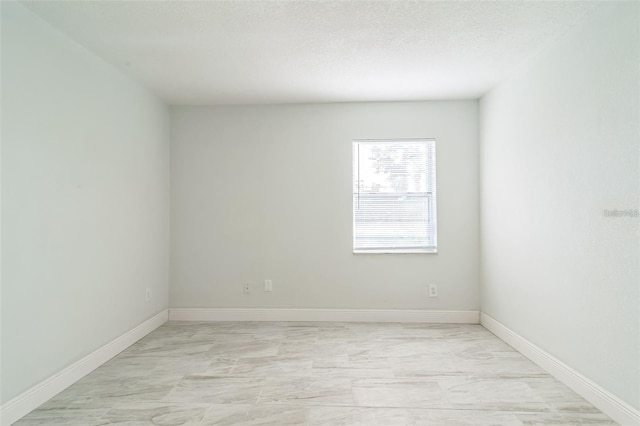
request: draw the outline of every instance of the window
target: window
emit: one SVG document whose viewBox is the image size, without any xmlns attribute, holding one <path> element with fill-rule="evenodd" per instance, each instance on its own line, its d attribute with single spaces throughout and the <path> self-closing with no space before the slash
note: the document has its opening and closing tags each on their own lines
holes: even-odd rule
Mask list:
<svg viewBox="0 0 640 426">
<path fill-rule="evenodd" d="M 436 207 L 435 139 L 400 139 L 396 140 L 353 140 L 353 253 L 433 253 L 437 251 Z"/>
</svg>

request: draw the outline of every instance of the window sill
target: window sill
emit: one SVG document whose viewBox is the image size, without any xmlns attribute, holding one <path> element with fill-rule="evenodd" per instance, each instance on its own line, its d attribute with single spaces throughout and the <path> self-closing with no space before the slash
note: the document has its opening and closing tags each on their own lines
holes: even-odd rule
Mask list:
<svg viewBox="0 0 640 426">
<path fill-rule="evenodd" d="M 396 249 L 398 250 L 390 249 L 354 249 L 352 254 L 437 254 L 437 249 Z"/>
</svg>

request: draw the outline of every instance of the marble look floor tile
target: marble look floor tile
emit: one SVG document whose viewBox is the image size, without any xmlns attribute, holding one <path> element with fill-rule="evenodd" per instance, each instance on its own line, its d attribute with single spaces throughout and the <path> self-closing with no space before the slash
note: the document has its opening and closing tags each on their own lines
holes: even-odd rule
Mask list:
<svg viewBox="0 0 640 426">
<path fill-rule="evenodd" d="M 348 407 L 311 407 L 309 414 L 309 425 L 318 426 L 393 426 L 415 425 L 414 415 L 408 409 L 388 408 L 370 408 Z"/>
<path fill-rule="evenodd" d="M 307 424 L 308 412 L 308 408 L 300 406 L 274 405 L 248 405 L 226 404 L 213 404 L 210 408 L 208 413 L 202 423 L 203 426 L 235 426 L 239 425 L 248 426 L 276 426 L 303 425 Z"/>
<path fill-rule="evenodd" d="M 224 330 L 209 330 L 205 332 L 196 334 L 189 339 L 189 340 L 215 343 L 242 342 L 271 341 L 280 341 L 285 339 L 286 330 L 276 329 L 265 330 L 257 333 L 239 332 L 232 329 L 228 329 Z"/>
<path fill-rule="evenodd" d="M 357 406 L 376 407 L 398 407 L 405 408 L 418 407 L 422 408 L 435 407 L 446 407 L 446 401 L 437 380 L 386 379 L 354 379 L 352 383 L 355 401 Z"/>
<path fill-rule="evenodd" d="M 83 426 L 104 425 L 288 425 L 426 425 L 445 426 L 468 425 L 614 425 L 608 417 L 479 325 L 452 324 L 243 322 L 168 322 L 21 420 L 17 425 Z"/>
<path fill-rule="evenodd" d="M 347 344 L 343 342 L 332 343 L 324 342 L 289 342 L 285 341 L 280 344 L 278 355 L 284 355 L 295 356 L 297 355 L 305 357 L 313 356 L 316 357 L 328 357 L 346 355 L 348 350 Z"/>
<path fill-rule="evenodd" d="M 311 368 L 310 373 L 311 377 L 322 378 L 320 377 L 329 378 L 392 378 L 396 377 L 392 369 L 390 368 L 359 368 L 337 366 L 329 368 Z"/>
<path fill-rule="evenodd" d="M 602 413 L 578 413 L 574 412 L 552 413 L 514 413 L 523 426 L 547 426 L 551 425 L 556 426 L 605 426 L 618 425 L 615 422 Z"/>
<path fill-rule="evenodd" d="M 101 380 L 109 380 L 110 378 L 119 377 L 127 378 L 145 376 L 149 375 L 163 358 L 161 357 L 135 356 L 124 356 L 120 354 L 95 370 L 86 379 Z"/>
<path fill-rule="evenodd" d="M 231 341 L 231 340 L 218 342 L 213 345 L 208 352 L 210 356 L 215 357 L 240 358 L 249 358 L 274 356 L 278 354 L 280 344 L 280 340 L 260 340 L 250 339 L 252 340 Z"/>
<path fill-rule="evenodd" d="M 72 385 L 66 392 L 71 396 L 75 396 L 72 403 L 81 403 L 91 401 L 95 405 L 109 405 L 117 402 L 122 403 L 129 401 L 140 401 L 149 402 L 162 400 L 175 386 L 181 380 L 181 376 L 171 375 L 152 375 L 144 377 L 120 378 L 109 380 L 97 381 L 91 377 L 86 381 L 82 381 Z"/>
<path fill-rule="evenodd" d="M 265 381 L 259 400 L 261 404 L 291 404 L 314 405 L 354 405 L 354 401 L 350 379 L 334 378 L 270 378 Z"/>
<path fill-rule="evenodd" d="M 41 408 L 36 410 L 14 423 L 13 426 L 82 426 L 103 425 L 102 417 L 108 409 L 104 408 L 73 408 L 53 409 Z"/>
<path fill-rule="evenodd" d="M 430 340 L 443 338 L 448 333 L 448 329 L 441 327 L 436 324 L 421 324 L 417 323 L 413 324 L 405 324 L 399 323 L 396 327 L 388 331 L 383 329 L 381 336 L 385 338 L 404 339 L 415 339 Z M 463 329 L 455 328 L 453 330 L 461 331 Z M 468 335 L 468 331 L 464 331 L 465 335 Z"/>
<path fill-rule="evenodd" d="M 269 322 L 217 322 L 219 323 L 208 323 L 214 325 L 210 327 L 203 327 L 198 330 L 196 334 L 208 334 L 213 336 L 228 335 L 249 337 L 255 339 L 267 339 L 282 338 L 284 333 L 288 328 L 285 323 Z"/>
<path fill-rule="evenodd" d="M 293 328 L 287 329 L 284 333 L 283 341 L 290 343 L 316 343 L 318 340 L 318 336 L 319 332 L 317 328 L 303 327 L 305 328 Z"/>
<path fill-rule="evenodd" d="M 353 345 L 352 350 L 348 353 L 353 359 L 400 358 L 415 358 L 432 352 L 434 345 L 427 341 L 409 340 L 386 339 L 378 341 L 371 342 L 367 345 Z"/>
<path fill-rule="evenodd" d="M 523 426 L 521 420 L 517 417 L 517 413 L 495 411 L 479 410 L 427 410 L 411 409 L 415 426 L 437 426 L 441 425 L 452 426 Z"/>
<path fill-rule="evenodd" d="M 257 378 L 246 378 L 211 376 L 185 376 L 171 391 L 163 400 L 171 402 L 225 403 L 251 404 L 256 403 L 262 387 L 264 380 Z"/>
<path fill-rule="evenodd" d="M 205 371 L 211 371 L 212 365 L 219 359 L 206 355 L 195 355 L 191 356 L 174 357 L 176 356 L 163 357 L 158 360 L 155 367 L 150 374 L 155 375 L 167 375 L 174 374 L 182 376 L 185 375 L 197 375 L 201 374 Z"/>
<path fill-rule="evenodd" d="M 357 369 L 391 369 L 391 364 L 389 359 L 383 358 L 368 358 L 349 355 L 342 355 L 338 356 L 326 356 L 313 359 L 313 368 L 334 368 Z"/>
<path fill-rule="evenodd" d="M 457 369 L 451 357 L 442 356 L 434 357 L 416 358 L 409 359 L 405 358 L 392 358 L 388 359 L 392 371 L 395 377 L 402 378 L 413 378 L 428 377 L 446 374 L 461 374 L 465 375 L 468 374 Z"/>
<path fill-rule="evenodd" d="M 36 410 L 32 411 L 32 414 L 42 410 L 64 409 L 70 406 L 73 402 L 76 397 L 76 394 L 71 394 L 69 391 L 70 388 L 67 388 L 66 390 L 60 393 L 39 406 Z"/>
<path fill-rule="evenodd" d="M 154 340 L 146 339 L 131 346 L 127 351 L 127 356 L 154 356 L 158 357 L 173 356 L 188 356 L 205 354 L 214 346 L 212 342 L 198 342 L 191 344 L 186 344 L 185 339 L 180 339 L 179 336 Z"/>
<path fill-rule="evenodd" d="M 201 425 L 201 422 L 209 408 L 209 404 L 180 404 L 180 405 L 149 403 L 116 405 L 107 411 L 102 417 L 103 425 L 152 426 L 150 425 L 173 426 L 196 426 Z"/>
<path fill-rule="evenodd" d="M 476 410 L 452 410 L 430 409 L 395 408 L 327 407 L 310 407 L 309 424 L 315 426 L 327 425 L 338 426 L 342 425 L 347 426 L 367 426 L 371 425 L 400 426 L 410 425 L 421 426 L 523 426 L 522 421 L 517 417 L 517 413 Z"/>
<path fill-rule="evenodd" d="M 547 401 L 530 387 L 525 379 L 501 378 L 488 378 L 472 376 L 441 376 L 436 378 L 439 385 L 442 390 L 443 396 L 447 403 L 443 408 L 507 411 L 550 411 L 551 409 Z"/>
<path fill-rule="evenodd" d="M 464 359 L 453 355 L 451 359 L 455 371 L 465 372 L 468 374 L 476 374 L 484 376 L 491 375 L 504 377 L 509 376 L 545 376 L 549 374 L 531 361 L 523 358 L 503 357 L 490 354 L 488 359 Z"/>
<path fill-rule="evenodd" d="M 196 374 L 192 375 L 215 376 L 231 376 L 233 370 L 236 366 L 240 358 L 210 358 L 211 361 L 207 367 Z"/>
<path fill-rule="evenodd" d="M 231 372 L 232 375 L 240 377 L 307 377 L 311 376 L 312 360 L 298 357 L 288 356 L 271 356 L 273 357 L 249 358 L 239 359 Z"/>
<path fill-rule="evenodd" d="M 547 376 L 545 377 L 531 377 L 523 379 L 531 389 L 555 411 L 564 411 L 584 413 L 599 413 L 599 410 L 584 399 L 575 393 L 568 387 L 552 377 Z"/>
<path fill-rule="evenodd" d="M 169 321 L 159 328 L 150 333 L 147 337 L 154 338 L 155 336 L 176 335 L 187 337 L 189 337 L 196 333 L 203 332 L 209 329 L 219 329 L 221 323 L 206 322 L 200 321 Z"/>
</svg>

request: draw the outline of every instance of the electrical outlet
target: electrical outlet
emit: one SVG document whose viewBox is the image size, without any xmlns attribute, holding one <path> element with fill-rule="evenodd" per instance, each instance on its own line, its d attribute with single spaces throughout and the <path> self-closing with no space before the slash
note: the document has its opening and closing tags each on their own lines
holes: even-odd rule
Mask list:
<svg viewBox="0 0 640 426">
<path fill-rule="evenodd" d="M 438 297 L 438 286 L 435 284 L 430 284 L 428 288 L 428 296 L 432 298 Z"/>
<path fill-rule="evenodd" d="M 272 280 L 265 280 L 264 283 L 265 286 L 264 291 L 267 292 L 272 292 L 273 290 Z"/>
<path fill-rule="evenodd" d="M 151 296 L 151 288 L 146 288 L 145 294 L 145 298 L 146 302 L 148 302 L 150 301 L 152 297 Z"/>
<path fill-rule="evenodd" d="M 246 294 L 248 294 L 250 291 L 250 283 L 245 283 L 243 288 L 243 292 Z"/>
</svg>

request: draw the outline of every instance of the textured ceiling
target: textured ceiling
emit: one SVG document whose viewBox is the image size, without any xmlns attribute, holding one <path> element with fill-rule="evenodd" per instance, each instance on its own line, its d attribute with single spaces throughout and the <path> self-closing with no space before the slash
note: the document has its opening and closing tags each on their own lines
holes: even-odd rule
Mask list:
<svg viewBox="0 0 640 426">
<path fill-rule="evenodd" d="M 477 98 L 508 76 L 518 66 L 565 35 L 602 5 L 596 2 L 566 1 L 522 2 L 390 1 L 45 1 L 24 1 L 25 5 L 38 15 L 146 86 L 169 104 L 224 104 L 448 99 Z"/>
</svg>

